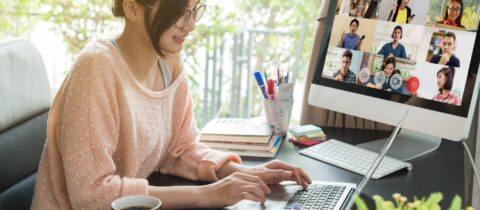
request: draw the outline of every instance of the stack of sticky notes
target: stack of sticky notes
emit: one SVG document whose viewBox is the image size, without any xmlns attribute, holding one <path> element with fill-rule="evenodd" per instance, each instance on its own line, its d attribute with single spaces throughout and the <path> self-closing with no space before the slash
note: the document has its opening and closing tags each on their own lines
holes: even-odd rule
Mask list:
<svg viewBox="0 0 480 210">
<path fill-rule="evenodd" d="M 323 132 L 321 128 L 314 125 L 302 125 L 294 126 L 289 129 L 289 141 L 297 145 L 302 146 L 311 146 L 323 142 L 327 140 L 325 133 Z"/>
</svg>

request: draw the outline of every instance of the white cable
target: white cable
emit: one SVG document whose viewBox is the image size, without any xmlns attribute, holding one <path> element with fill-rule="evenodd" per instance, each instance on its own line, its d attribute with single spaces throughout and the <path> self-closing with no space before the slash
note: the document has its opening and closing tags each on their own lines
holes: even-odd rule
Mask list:
<svg viewBox="0 0 480 210">
<path fill-rule="evenodd" d="M 397 135 L 401 129 L 402 126 L 407 116 L 409 111 L 407 109 L 406 112 L 394 130 L 382 149 L 372 165 L 361 182 L 360 182 L 355 191 L 354 195 L 352 196 L 347 204 L 347 208 L 346 209 L 350 210 L 354 203 L 356 198 L 359 197 L 364 188 L 378 167 L 395 140 Z"/>
<path fill-rule="evenodd" d="M 474 172 L 476 178 L 476 182 L 478 186 L 479 190 L 480 188 L 480 177 L 478 173 L 478 171 L 476 167 L 475 162 L 468 147 L 469 146 L 467 146 L 465 141 L 462 141 L 462 145 L 463 145 L 465 150 L 466 150 L 468 156 Z M 480 142 L 476 142 L 479 143 L 480 143 Z M 479 135 L 478 133 L 477 135 Z"/>
</svg>

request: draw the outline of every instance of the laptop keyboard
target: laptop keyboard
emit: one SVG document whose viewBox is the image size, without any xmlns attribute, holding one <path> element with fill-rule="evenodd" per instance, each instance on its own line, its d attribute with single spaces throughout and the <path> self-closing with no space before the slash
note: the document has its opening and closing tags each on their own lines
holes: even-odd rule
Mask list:
<svg viewBox="0 0 480 210">
<path fill-rule="evenodd" d="M 288 202 L 285 209 L 297 210 L 298 209 L 306 210 L 311 209 L 319 210 L 317 209 L 328 210 L 333 210 L 346 188 L 345 186 L 332 185 L 310 184 L 308 189 L 304 190 L 303 188 L 299 187 L 293 196 Z"/>
</svg>

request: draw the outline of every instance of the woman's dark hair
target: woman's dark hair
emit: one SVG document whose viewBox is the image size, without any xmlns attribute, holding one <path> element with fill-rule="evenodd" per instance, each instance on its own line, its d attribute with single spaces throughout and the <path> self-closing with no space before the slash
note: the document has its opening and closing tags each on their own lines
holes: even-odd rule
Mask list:
<svg viewBox="0 0 480 210">
<path fill-rule="evenodd" d="M 441 73 L 445 75 L 446 79 L 446 81 L 443 88 L 444 90 L 448 90 L 450 91 L 452 89 L 454 76 L 455 74 L 455 67 L 451 66 L 449 67 L 444 67 L 437 72 L 437 78 L 440 73 Z M 439 88 L 440 93 L 442 90 L 442 88 Z"/>
<path fill-rule="evenodd" d="M 457 26 L 462 26 L 461 23 L 463 15 L 464 9 L 464 7 L 463 0 L 449 0 L 447 4 L 447 9 L 445 11 L 444 17 L 443 21 L 448 20 L 448 4 L 450 4 L 452 2 L 458 2 L 460 4 L 461 8 L 459 16 L 455 21 L 455 24 L 457 24 Z"/>
<path fill-rule="evenodd" d="M 359 22 L 356 18 L 354 19 L 350 22 L 350 27 L 354 22 L 357 23 L 357 28 L 359 26 Z"/>
<path fill-rule="evenodd" d="M 400 7 L 400 6 L 403 2 L 403 0 L 397 0 L 396 11 L 398 11 Z"/>
<path fill-rule="evenodd" d="M 395 57 L 390 57 L 386 59 L 385 59 L 384 63 L 382 67 L 382 70 L 384 70 L 388 64 L 393 64 L 395 70 L 396 66 L 396 61 Z"/>
<path fill-rule="evenodd" d="M 173 26 L 178 19 L 182 17 L 186 9 L 188 4 L 188 0 L 136 0 L 137 3 L 144 6 L 145 10 L 145 22 L 148 33 L 154 48 L 159 55 L 163 55 L 160 44 L 160 38 L 169 28 Z M 115 17 L 125 17 L 123 5 L 123 0 L 113 0 L 112 12 Z M 151 8 L 152 6 L 158 9 Z M 152 19 L 152 14 L 154 15 Z"/>
</svg>

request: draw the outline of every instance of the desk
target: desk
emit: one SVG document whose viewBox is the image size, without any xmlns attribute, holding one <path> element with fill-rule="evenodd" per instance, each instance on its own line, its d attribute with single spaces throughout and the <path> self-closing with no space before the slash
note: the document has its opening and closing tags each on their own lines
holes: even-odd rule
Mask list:
<svg viewBox="0 0 480 210">
<path fill-rule="evenodd" d="M 442 192 L 444 195 L 444 199 L 441 204 L 442 209 L 447 209 L 455 193 L 464 198 L 464 152 L 461 144 L 459 143 L 443 140 L 439 149 L 431 153 L 416 159 L 410 161 L 413 165 L 413 171 L 407 172 L 406 170 L 397 172 L 378 180 L 371 180 L 364 189 L 362 197 L 366 197 L 370 198 L 374 195 L 378 194 L 385 198 L 390 198 L 393 193 L 398 192 L 407 197 L 411 200 L 415 196 L 419 197 L 426 196 L 433 192 Z M 282 143 L 281 149 L 275 158 L 304 168 L 312 179 L 326 181 L 352 182 L 357 184 L 362 180 L 363 176 L 354 173 L 299 154 L 298 151 L 301 149 L 286 141 Z M 323 128 L 329 139 L 333 138 L 353 144 L 358 144 L 389 136 L 390 132 L 348 129 L 328 128 Z M 160 186 L 185 185 L 200 185 L 206 183 L 189 181 L 181 178 L 159 174 L 152 174 L 149 178 L 150 184 Z M 245 165 L 255 165 L 263 163 L 271 159 L 244 157 L 243 160 Z M 370 207 L 372 203 L 368 202 Z"/>
</svg>

